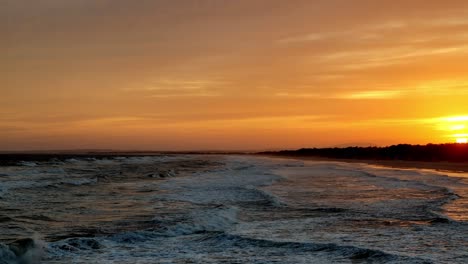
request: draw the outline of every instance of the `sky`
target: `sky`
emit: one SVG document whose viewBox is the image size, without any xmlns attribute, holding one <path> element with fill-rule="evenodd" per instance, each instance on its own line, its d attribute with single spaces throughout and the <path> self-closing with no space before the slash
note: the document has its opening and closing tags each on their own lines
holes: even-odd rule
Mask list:
<svg viewBox="0 0 468 264">
<path fill-rule="evenodd" d="M 372 145 L 383 146 L 401 143 L 420 144 L 465 141 L 468 136 L 468 1 L 411 0 L 372 1 L 356 0 L 296 0 L 288 1 L 266 0 L 169 0 L 165 1 L 149 0 L 1 0 L 0 8 L 0 150 L 93 149 L 162 150 L 255 150 L 356 145 Z"/>
</svg>

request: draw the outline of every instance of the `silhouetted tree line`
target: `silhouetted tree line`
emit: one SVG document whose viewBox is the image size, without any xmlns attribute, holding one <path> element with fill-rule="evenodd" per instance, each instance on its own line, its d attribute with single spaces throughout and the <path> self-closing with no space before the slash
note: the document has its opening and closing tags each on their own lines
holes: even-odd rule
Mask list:
<svg viewBox="0 0 468 264">
<path fill-rule="evenodd" d="M 261 154 L 288 156 L 312 156 L 339 159 L 356 159 L 379 160 L 394 160 L 417 161 L 430 161 L 437 162 L 441 161 L 456 162 L 468 162 L 468 144 L 436 144 L 420 145 L 401 144 L 384 147 L 357 147 L 335 148 L 305 148 L 297 150 L 288 150 L 273 152 L 262 152 Z"/>
</svg>

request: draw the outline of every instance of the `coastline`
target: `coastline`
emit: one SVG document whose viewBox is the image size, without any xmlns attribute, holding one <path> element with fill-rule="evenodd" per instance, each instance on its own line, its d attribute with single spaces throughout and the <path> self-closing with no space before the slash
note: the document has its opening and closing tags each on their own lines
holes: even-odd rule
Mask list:
<svg viewBox="0 0 468 264">
<path fill-rule="evenodd" d="M 236 152 L 149 152 L 109 152 L 87 153 L 71 153 L 20 153 L 0 154 L 0 166 L 16 165 L 22 161 L 39 161 L 62 160 L 73 158 L 89 158 L 102 159 L 122 156 L 127 157 L 150 156 L 178 155 L 182 154 L 201 155 L 248 155 L 301 160 L 308 161 L 325 161 L 355 163 L 362 163 L 392 168 L 411 169 L 427 169 L 459 173 L 468 173 L 468 162 L 424 161 L 391 160 L 355 159 L 349 159 L 329 158 L 316 156 L 300 155 L 272 154 Z"/>
<path fill-rule="evenodd" d="M 309 161 L 325 161 L 353 163 L 365 163 L 365 164 L 382 166 L 391 168 L 410 169 L 429 169 L 433 170 L 460 173 L 464 173 L 468 172 L 468 163 L 460 162 L 437 162 L 415 161 L 393 160 L 379 160 L 357 159 L 348 159 L 328 158 L 313 156 L 306 156 L 284 155 L 262 155 L 262 156 L 293 159 Z"/>
</svg>

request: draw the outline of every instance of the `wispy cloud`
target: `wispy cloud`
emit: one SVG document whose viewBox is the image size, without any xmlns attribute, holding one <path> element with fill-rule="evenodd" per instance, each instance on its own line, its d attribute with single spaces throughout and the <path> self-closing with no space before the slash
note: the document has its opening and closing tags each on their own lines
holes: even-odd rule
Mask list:
<svg viewBox="0 0 468 264">
<path fill-rule="evenodd" d="M 148 81 L 143 84 L 135 84 L 134 86 L 121 89 L 126 92 L 134 92 L 145 93 L 145 96 L 151 98 L 162 98 L 185 97 L 214 97 L 222 95 L 220 86 L 226 85 L 226 82 L 209 80 L 199 80 L 162 79 L 154 81 Z"/>
<path fill-rule="evenodd" d="M 306 88 L 294 92 L 288 91 L 282 91 L 274 93 L 274 96 L 286 98 L 303 98 L 326 99 L 366 100 L 394 99 L 404 97 L 423 97 L 446 96 L 464 96 L 468 95 L 468 80 L 462 79 L 441 79 L 439 80 L 424 81 L 408 85 L 379 84 L 382 89 L 373 90 L 367 89 L 338 91 L 334 90 L 318 92 L 309 92 L 316 90 L 317 87 L 311 86 L 303 86 Z"/>
<path fill-rule="evenodd" d="M 332 72 L 345 75 L 347 73 L 382 67 L 394 67 L 432 58 L 445 58 L 456 55 L 468 55 L 468 36 L 466 32 L 468 24 L 467 12 L 457 12 L 451 16 L 435 17 L 429 20 L 420 18 L 395 20 L 377 21 L 373 24 L 365 24 L 334 31 L 330 31 L 318 29 L 314 32 L 307 32 L 300 34 L 286 37 L 276 40 L 280 47 L 295 48 L 300 48 L 311 52 L 306 56 L 302 56 L 309 65 L 317 65 Z M 321 52 L 314 52 L 318 49 L 324 50 Z"/>
<path fill-rule="evenodd" d="M 285 97 L 302 98 L 319 98 L 323 97 L 319 94 L 317 93 L 297 93 L 283 92 L 279 92 L 275 94 L 275 96 L 280 97 Z"/>
<path fill-rule="evenodd" d="M 356 26 L 347 29 L 335 31 L 322 31 L 303 33 L 305 34 L 291 36 L 279 39 L 277 42 L 283 44 L 290 44 L 321 41 L 340 38 L 346 41 L 367 40 L 372 40 L 378 38 L 382 38 L 389 34 L 393 34 L 396 32 L 402 32 L 410 27 L 412 30 L 423 29 L 428 29 L 436 27 L 443 28 L 448 28 L 464 26 L 468 26 L 468 12 L 459 12 L 451 15 L 452 16 L 436 17 L 430 20 L 426 19 L 386 20 L 365 25 Z M 458 34 L 451 37 L 456 38 L 461 37 Z M 405 38 L 402 39 L 404 42 Z"/>
<path fill-rule="evenodd" d="M 284 38 L 278 40 L 278 43 L 286 44 L 295 43 L 305 42 L 314 41 L 318 41 L 328 39 L 332 37 L 338 36 L 344 34 L 342 33 L 310 33 L 308 34 L 302 35 Z"/>
<path fill-rule="evenodd" d="M 468 115 L 461 115 L 457 116 L 448 116 L 429 118 L 423 118 L 415 120 L 408 120 L 416 124 L 421 124 L 426 125 L 431 127 L 435 130 L 441 131 L 445 131 L 446 134 L 444 136 L 447 138 L 451 138 L 453 139 L 467 137 L 468 135 Z"/>
<path fill-rule="evenodd" d="M 433 96 L 454 95 L 468 95 L 468 80 L 458 79 L 443 79 L 441 80 L 436 80 L 424 82 L 415 86 L 414 89 L 415 92 L 424 92 L 428 94 Z"/>
<path fill-rule="evenodd" d="M 429 26 L 468 26 L 468 13 L 461 14 L 461 16 L 455 17 L 435 18 L 437 19 L 427 20 L 423 21 L 423 23 Z"/>
<path fill-rule="evenodd" d="M 399 97 L 404 95 L 407 91 L 397 90 L 364 90 L 360 91 L 343 92 L 335 93 L 337 92 L 327 93 L 307 93 L 299 92 L 295 93 L 287 92 L 279 92 L 274 95 L 278 97 L 291 98 L 303 98 L 326 99 L 339 99 L 356 100 L 360 99 L 363 100 L 368 99 L 366 100 L 373 99 L 391 99 Z"/>
<path fill-rule="evenodd" d="M 283 44 L 292 44 L 296 43 L 309 42 L 320 41 L 338 38 L 349 37 L 353 37 L 353 39 L 371 39 L 382 35 L 383 31 L 388 30 L 402 29 L 407 26 L 407 23 L 403 21 L 386 21 L 379 24 L 367 25 L 359 27 L 346 30 L 339 31 L 325 32 L 316 32 L 308 33 L 301 35 L 292 36 L 280 39 L 276 42 Z"/>
<path fill-rule="evenodd" d="M 154 94 L 147 96 L 150 98 L 170 98 L 189 97 L 218 97 L 222 95 L 219 93 L 198 92 L 197 92 L 195 93 L 166 93 Z"/>
<path fill-rule="evenodd" d="M 360 70 L 368 68 L 372 68 L 402 64 L 413 61 L 418 58 L 426 58 L 429 56 L 441 56 L 453 54 L 459 55 L 468 53 L 468 45 L 463 44 L 441 47 L 422 47 L 415 49 L 415 47 L 410 45 L 406 45 L 387 47 L 382 47 L 363 50 L 353 50 L 333 52 L 315 56 L 314 59 L 320 63 L 339 70 Z"/>
<path fill-rule="evenodd" d="M 400 96 L 405 92 L 397 90 L 379 91 L 374 91 L 370 90 L 372 91 L 359 91 L 347 93 L 337 94 L 333 96 L 332 97 L 340 99 L 390 99 L 395 98 Z"/>
</svg>

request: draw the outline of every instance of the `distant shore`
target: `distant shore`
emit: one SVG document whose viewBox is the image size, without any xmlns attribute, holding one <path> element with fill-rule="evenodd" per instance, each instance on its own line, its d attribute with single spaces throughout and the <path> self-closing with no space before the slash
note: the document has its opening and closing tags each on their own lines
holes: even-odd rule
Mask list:
<svg viewBox="0 0 468 264">
<path fill-rule="evenodd" d="M 256 154 L 277 157 L 282 157 L 311 160 L 320 160 L 348 162 L 354 162 L 391 167 L 404 168 L 422 168 L 446 171 L 463 172 L 468 172 L 468 144 L 461 144 L 448 143 L 444 144 L 435 144 L 419 145 L 401 144 L 383 147 L 357 147 L 335 148 L 305 148 L 294 150 L 289 150 L 262 152 Z"/>
<path fill-rule="evenodd" d="M 330 161 L 354 163 L 364 163 L 374 165 L 396 168 L 407 168 L 429 169 L 442 171 L 459 172 L 468 172 L 468 162 L 429 161 L 388 160 L 386 159 L 362 159 L 342 158 L 324 157 L 308 155 L 287 154 L 280 152 L 257 153 L 233 152 L 222 152 L 217 152 L 112 152 L 90 153 L 38 153 L 12 153 L 8 154 L 4 153 L 0 154 L 0 166 L 5 166 L 18 165 L 22 162 L 36 162 L 59 161 L 64 161 L 68 159 L 79 158 L 104 159 L 119 157 L 157 156 L 166 155 L 250 155 L 293 159 L 313 161 Z"/>
<path fill-rule="evenodd" d="M 309 156 L 303 156 L 281 155 L 274 155 L 260 154 L 260 155 L 269 157 L 284 158 L 295 159 L 309 161 L 327 161 L 336 162 L 359 163 L 363 163 L 371 165 L 375 165 L 393 168 L 409 169 L 413 168 L 420 169 L 428 169 L 441 171 L 458 172 L 468 172 L 468 163 L 464 162 L 438 162 L 416 161 L 392 160 L 379 160 L 357 159 L 347 159 L 329 158 Z"/>
</svg>

